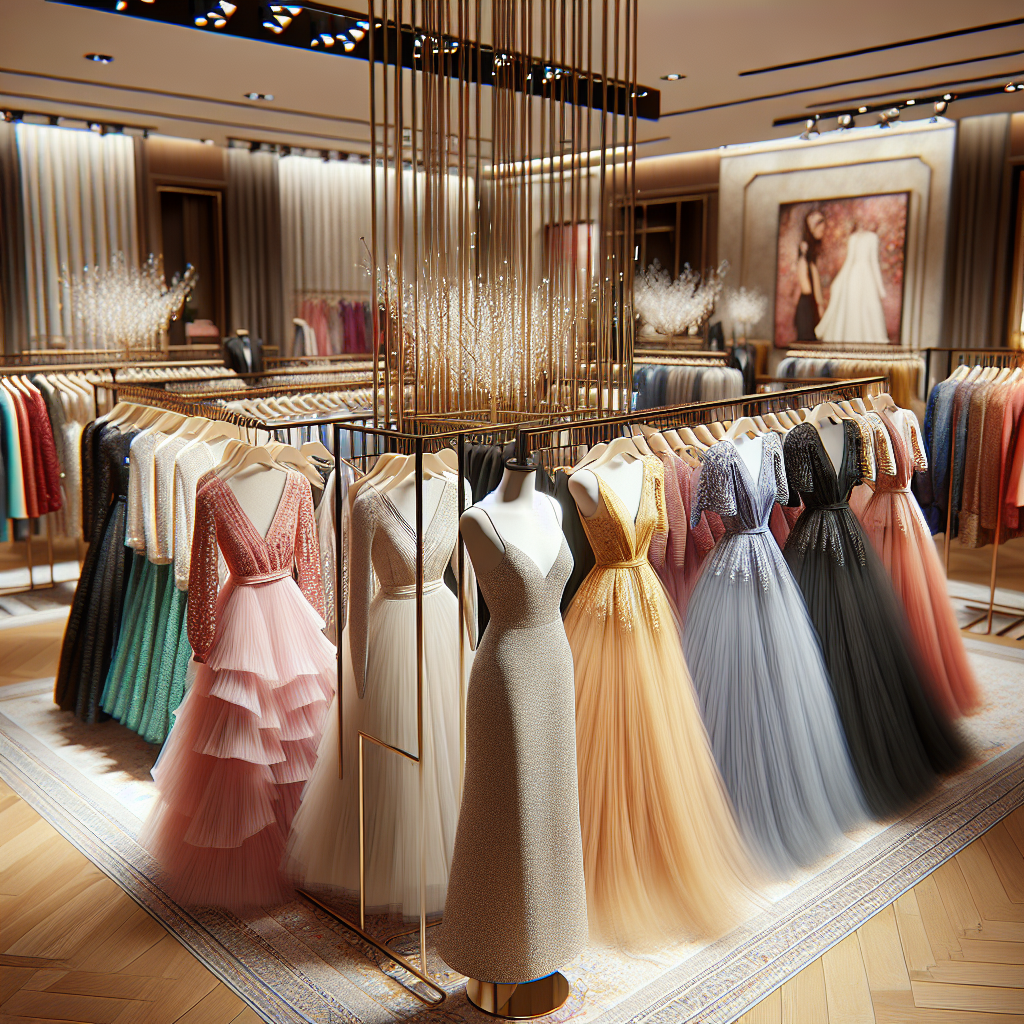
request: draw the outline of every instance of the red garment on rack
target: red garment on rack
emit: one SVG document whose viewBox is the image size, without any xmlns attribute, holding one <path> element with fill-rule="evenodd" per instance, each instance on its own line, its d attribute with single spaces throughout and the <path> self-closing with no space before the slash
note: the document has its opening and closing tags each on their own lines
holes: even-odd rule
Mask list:
<svg viewBox="0 0 1024 1024">
<path fill-rule="evenodd" d="M 25 382 L 29 394 L 26 400 L 26 408 L 33 437 L 38 495 L 38 506 L 41 514 L 59 510 L 63 503 L 60 486 L 60 465 L 57 455 L 51 424 L 45 402 L 41 394 L 30 381 Z"/>
<path fill-rule="evenodd" d="M 36 479 L 36 469 L 26 401 L 24 394 L 16 385 L 9 389 L 14 400 L 18 421 L 22 466 L 26 503 L 26 510 L 29 518 L 37 518 L 40 514 L 38 499 L 38 487 Z"/>
</svg>

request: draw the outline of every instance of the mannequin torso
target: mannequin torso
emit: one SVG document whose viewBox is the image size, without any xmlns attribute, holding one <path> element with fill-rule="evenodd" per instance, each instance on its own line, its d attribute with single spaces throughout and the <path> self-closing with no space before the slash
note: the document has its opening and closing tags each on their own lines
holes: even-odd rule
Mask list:
<svg viewBox="0 0 1024 1024">
<path fill-rule="evenodd" d="M 759 478 L 764 448 L 764 434 L 753 438 L 745 434 L 741 434 L 733 440 L 741 459 L 748 470 L 751 479 L 756 486 Z"/>
<path fill-rule="evenodd" d="M 826 422 L 818 425 L 819 436 L 835 471 L 838 476 L 843 459 L 845 438 L 845 428 L 842 422 L 835 424 Z"/>
<path fill-rule="evenodd" d="M 227 483 L 238 502 L 256 530 L 265 538 L 272 524 L 283 494 L 287 478 L 287 471 L 255 464 L 230 477 Z"/>
<path fill-rule="evenodd" d="M 546 576 L 557 559 L 562 546 L 561 509 L 555 500 L 535 491 L 536 469 L 511 469 L 506 467 L 497 489 L 486 496 L 463 514 L 460 525 L 466 548 L 477 572 L 487 572 L 496 566 L 504 556 L 506 540 L 520 550 L 536 564 L 540 572 Z M 544 508 L 544 504 L 549 504 L 556 529 L 550 529 L 551 521 Z"/>
<path fill-rule="evenodd" d="M 589 517 L 595 514 L 600 503 L 600 494 L 597 476 L 614 491 L 623 503 L 630 517 L 635 519 L 639 509 L 642 493 L 644 469 L 640 458 L 620 453 L 605 463 L 596 465 L 594 469 L 586 468 L 574 472 L 567 485 L 582 515 Z"/>
</svg>

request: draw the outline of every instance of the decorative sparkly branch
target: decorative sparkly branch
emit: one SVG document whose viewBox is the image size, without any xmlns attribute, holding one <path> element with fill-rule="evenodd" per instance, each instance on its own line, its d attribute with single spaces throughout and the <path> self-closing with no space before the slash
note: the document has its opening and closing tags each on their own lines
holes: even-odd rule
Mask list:
<svg viewBox="0 0 1024 1024">
<path fill-rule="evenodd" d="M 727 293 L 727 305 L 731 319 L 741 330 L 743 334 L 761 322 L 768 310 L 768 297 L 755 288 L 749 289 L 741 287 L 737 290 L 730 289 Z"/>
<path fill-rule="evenodd" d="M 637 274 L 634 285 L 634 310 L 644 322 L 660 334 L 670 336 L 684 334 L 692 328 L 698 328 L 712 315 L 729 265 L 724 259 L 718 267 L 708 270 L 703 278 L 686 264 L 680 276 L 673 281 L 670 273 L 656 259 L 648 270 Z"/>
</svg>

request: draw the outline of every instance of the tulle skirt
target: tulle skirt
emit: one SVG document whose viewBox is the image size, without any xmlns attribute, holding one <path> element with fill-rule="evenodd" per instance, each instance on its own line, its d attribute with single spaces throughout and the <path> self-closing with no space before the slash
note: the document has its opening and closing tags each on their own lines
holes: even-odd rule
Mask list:
<svg viewBox="0 0 1024 1024">
<path fill-rule="evenodd" d="M 961 740 L 943 713 L 933 705 L 922 682 L 920 657 L 891 581 L 850 509 L 806 509 L 793 528 L 784 553 L 802 593 L 821 645 L 854 765 L 871 812 L 883 818 L 905 811 L 937 785 L 940 775 L 962 766 L 967 755 Z"/>
<path fill-rule="evenodd" d="M 235 910 L 280 903 L 291 890 L 280 868 L 285 840 L 304 784 L 312 772 L 326 708 L 335 686 L 335 647 L 321 634 L 324 624 L 289 577 L 257 586 L 236 586 L 229 580 L 218 598 L 216 635 L 212 646 L 176 716 L 174 727 L 152 772 L 160 797 L 144 826 L 141 841 L 165 870 L 167 894 L 184 905 L 221 905 Z"/>
<path fill-rule="evenodd" d="M 691 599 L 685 634 L 685 651 L 718 767 L 734 804 L 745 839 L 775 873 L 784 875 L 834 849 L 844 832 L 866 817 L 820 648 L 799 590 L 771 534 L 724 537 L 708 559 Z M 736 563 L 751 567 L 749 572 L 731 572 Z"/>
<path fill-rule="evenodd" d="M 924 681 L 930 686 L 929 694 L 946 715 L 954 717 L 974 711 L 979 703 L 978 686 L 967 657 L 959 627 L 948 596 L 945 574 L 933 540 L 915 497 L 908 492 L 877 488 L 859 516 L 867 534 L 886 567 L 904 607 L 925 668 Z"/>
<path fill-rule="evenodd" d="M 288 866 L 304 884 L 334 886 L 352 893 L 358 893 L 358 730 L 410 754 L 417 755 L 416 601 L 379 592 L 370 606 L 364 697 L 358 698 L 348 668 L 347 632 L 344 639 L 346 667 L 342 693 L 344 725 L 344 778 L 338 779 L 338 719 L 336 703 L 330 710 L 315 771 L 308 785 L 288 843 Z M 443 912 L 459 810 L 460 732 L 459 640 L 460 620 L 458 600 L 442 585 L 423 595 L 423 806 L 427 914 Z M 420 910 L 420 772 L 415 762 L 364 740 L 365 880 L 367 911 L 417 916 Z M 472 663 L 468 635 L 464 643 L 466 676 Z"/>
<path fill-rule="evenodd" d="M 565 626 L 574 658 L 579 796 L 590 928 L 595 936 L 631 947 L 651 947 L 672 936 L 719 933 L 731 924 L 746 892 L 747 860 L 728 798 L 717 770 L 683 658 L 678 630 L 668 598 L 649 563 L 627 568 L 603 568 L 599 563 L 580 587 L 566 615 Z"/>
</svg>

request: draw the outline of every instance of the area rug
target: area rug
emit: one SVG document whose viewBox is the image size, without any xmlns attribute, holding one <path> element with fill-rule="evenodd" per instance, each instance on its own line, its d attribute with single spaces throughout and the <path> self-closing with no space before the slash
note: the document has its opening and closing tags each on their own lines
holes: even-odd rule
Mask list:
<svg viewBox="0 0 1024 1024">
<path fill-rule="evenodd" d="M 424 1024 L 480 1024 L 489 1019 L 466 1002 L 463 979 L 449 971 L 428 947 L 428 968 L 449 994 L 442 1008 L 429 1009 L 412 994 L 413 978 L 321 909 L 303 899 L 249 917 L 178 907 L 165 896 L 155 864 L 136 842 L 142 820 L 155 795 L 148 775 L 158 750 L 116 723 L 85 727 L 51 704 L 52 681 L 42 680 L 0 688 L 0 777 L 173 934 L 266 1020 L 276 1024 L 414 1021 Z M 564 968 L 572 988 L 568 1003 L 546 1020 L 601 1024 L 614 1022 L 727 1024 L 1022 803 L 1024 793 L 1024 651 L 967 640 L 986 699 L 985 709 L 966 726 L 979 758 L 974 767 L 950 781 L 912 815 L 887 827 L 873 826 L 853 835 L 843 849 L 807 872 L 771 889 L 758 915 L 712 945 L 680 945 L 643 958 L 592 946 Z M 412 938 L 401 951 L 417 956 Z"/>
</svg>

